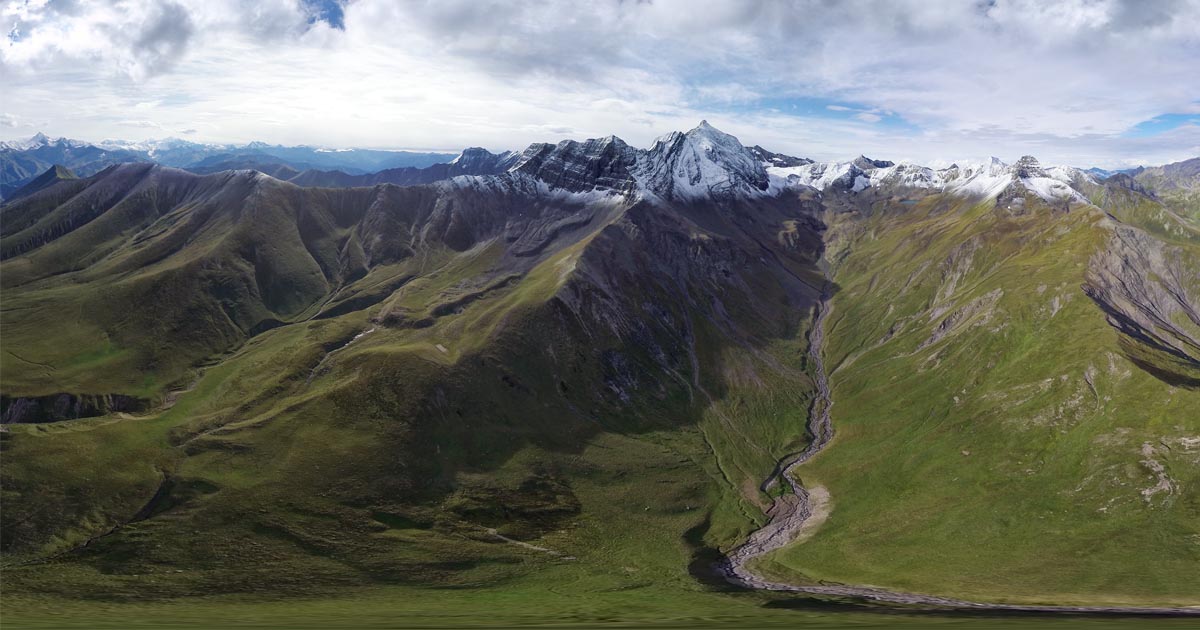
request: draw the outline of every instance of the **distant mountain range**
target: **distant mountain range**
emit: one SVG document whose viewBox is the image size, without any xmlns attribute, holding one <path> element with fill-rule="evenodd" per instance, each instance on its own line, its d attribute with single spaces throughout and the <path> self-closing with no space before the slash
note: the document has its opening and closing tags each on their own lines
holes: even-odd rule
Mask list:
<svg viewBox="0 0 1200 630">
<path fill-rule="evenodd" d="M 0 142 L 0 199 L 8 198 L 12 193 L 54 165 L 66 167 L 78 175 L 86 177 L 114 164 L 133 162 L 152 162 L 204 174 L 224 170 L 255 169 L 281 179 L 287 179 L 309 169 L 333 170 L 352 175 L 358 175 L 399 168 L 420 168 L 450 161 L 455 155 L 447 153 L 346 149 L 334 150 L 308 146 L 285 146 L 254 142 L 244 145 L 197 143 L 174 138 L 140 142 L 108 141 L 92 143 L 64 138 L 52 139 L 41 132 L 26 141 Z"/>
<path fill-rule="evenodd" d="M 333 150 L 306 146 L 289 147 L 256 142 L 243 145 L 202 144 L 174 138 L 139 142 L 107 141 L 95 144 L 64 138 L 52 139 L 40 133 L 26 141 L 0 142 L 0 200 L 16 198 L 18 190 L 44 177 L 61 177 L 65 171 L 84 178 L 116 163 L 151 162 L 204 174 L 233 170 L 255 170 L 284 181 L 307 187 L 354 187 L 384 184 L 409 185 L 426 184 L 463 175 L 494 175 L 513 169 L 521 172 L 559 170 L 556 181 L 569 189 L 580 175 L 602 182 L 616 177 L 632 177 L 633 171 L 659 167 L 638 166 L 640 152 L 614 137 L 581 142 L 563 141 L 556 145 L 537 143 L 522 152 L 493 153 L 475 146 L 458 154 L 354 149 Z M 768 173 L 789 185 L 803 185 L 819 189 L 836 188 L 860 191 L 869 187 L 902 187 L 978 193 L 1002 190 L 1014 181 L 1046 200 L 1085 194 L 1079 189 L 1117 175 L 1128 175 L 1138 182 L 1154 180 L 1154 187 L 1187 197 L 1195 186 L 1197 159 L 1161 167 L 1114 170 L 1042 165 L 1030 155 L 1011 165 L 993 157 L 987 164 L 956 164 L 940 169 L 861 157 L 845 162 L 822 162 L 777 153 L 755 146 L 744 150 Z M 742 184 L 753 178 L 756 189 L 766 185 L 763 173 L 746 173 Z M 581 174 L 563 169 L 563 163 L 584 160 Z M 595 178 L 594 169 L 614 167 L 618 170 Z M 704 122 L 698 131 L 712 128 Z"/>
</svg>

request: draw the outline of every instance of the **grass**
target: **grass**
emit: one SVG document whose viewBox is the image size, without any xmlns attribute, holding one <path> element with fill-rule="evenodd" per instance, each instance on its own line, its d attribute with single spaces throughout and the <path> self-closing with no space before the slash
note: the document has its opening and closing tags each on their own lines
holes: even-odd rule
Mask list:
<svg viewBox="0 0 1200 630">
<path fill-rule="evenodd" d="M 487 248 L 425 258 L 433 271 L 397 292 L 396 303 L 331 318 L 302 320 L 263 332 L 212 363 L 171 408 L 139 417 L 108 417 L 50 426 L 14 426 L 5 443 L 6 614 L 41 615 L 46 601 L 147 609 L 183 596 L 203 611 L 200 596 L 306 599 L 389 588 L 445 606 L 429 585 L 478 591 L 489 585 L 575 583 L 581 619 L 614 615 L 648 590 L 704 600 L 707 589 L 692 574 L 762 520 L 755 486 L 777 457 L 802 441 L 807 392 L 797 346 L 787 339 L 761 351 L 802 379 L 800 388 L 769 364 L 728 347 L 706 318 L 683 307 L 671 312 L 696 332 L 704 374 L 657 375 L 646 371 L 656 360 L 636 348 L 625 360 L 646 391 L 634 405 L 597 392 L 608 368 L 576 354 L 584 330 L 562 325 L 551 301 L 577 264 L 582 244 L 547 257 L 518 282 L 500 284 L 419 328 L 377 327 L 366 316 L 404 305 L 430 316 L 436 303 L 453 301 L 493 270 L 497 254 Z M 22 373 L 61 388 L 66 365 L 77 365 L 97 383 L 113 383 L 124 367 L 100 363 L 116 346 L 79 343 L 74 361 L 58 360 L 52 374 Z M 575 557 L 570 561 L 503 542 L 486 532 L 493 525 L 506 535 Z M 190 383 L 195 372 L 172 367 L 154 382 Z M 690 383 L 701 381 L 720 396 L 717 410 L 707 411 L 711 399 Z M 592 333 L 589 342 L 621 348 L 619 338 Z M 30 333 L 15 338 L 40 357 L 43 353 Z M 657 605 L 630 619 L 672 616 Z M 721 369 L 745 381 L 725 387 Z M 351 337 L 373 326 L 379 329 L 346 347 Z M 628 287 L 630 301 L 645 300 L 640 287 Z M 23 295 L 36 302 L 58 287 Z M 388 281 L 367 275 L 364 286 Z"/>
<path fill-rule="evenodd" d="M 1200 503 L 1196 490 L 1198 452 L 1184 445 L 1197 433 L 1197 392 L 1170 386 L 1138 368 L 1122 355 L 1116 332 L 1079 288 L 1084 281 L 1082 262 L 1108 238 L 1096 215 L 1081 208 L 1064 217 L 1042 213 L 1010 218 L 987 206 L 936 212 L 927 204 L 924 213 L 876 216 L 871 225 L 875 237 L 856 240 L 836 275 L 844 290 L 835 297 L 827 363 L 842 367 L 833 374 L 835 441 L 800 473 L 806 481 L 828 486 L 834 505 L 830 519 L 813 538 L 764 560 L 763 570 L 782 579 L 826 580 L 993 601 L 1040 603 L 1197 605 L 1200 588 Z M 1003 293 L 991 310 L 969 316 L 941 342 L 923 346 L 946 314 L 999 289 Z M 1172 492 L 1143 496 L 1157 481 L 1146 460 L 1162 460 L 1174 484 Z M 959 244 L 978 238 L 980 247 L 967 257 Z M 923 264 L 931 270 L 907 283 Z M 1162 454 L 1144 455 L 1144 443 Z"/>
<path fill-rule="evenodd" d="M 203 208 L 174 209 L 149 228 L 161 242 L 141 239 L 80 276 L 38 276 L 42 260 L 13 259 L 29 285 L 4 285 L 5 389 L 29 395 L 68 390 L 133 392 L 165 401 L 170 389 L 187 388 L 168 409 L 43 426 L 14 426 L 4 438 L 4 622 L 20 626 L 191 625 L 331 626 L 414 625 L 647 625 L 1012 626 L 1028 619 L 918 617 L 819 606 L 794 597 L 732 591 L 706 574 L 707 566 L 765 520 L 759 484 L 781 456 L 802 449 L 812 387 L 804 332 L 809 315 L 802 282 L 820 282 L 797 223 L 769 206 L 733 217 L 700 207 L 684 218 L 632 208 L 625 231 L 596 229 L 515 268 L 496 237 L 463 250 L 435 245 L 406 258 L 387 258 L 373 241 L 349 233 L 355 199 L 341 199 L 330 212 L 305 215 L 286 199 L 234 207 L 179 255 L 136 266 Z M 1142 505 L 1141 440 L 1176 440 L 1189 431 L 1194 392 L 1172 390 L 1125 362 L 1102 315 L 1078 293 L 1083 261 L 1104 239 L 1092 215 L 1003 217 L 982 206 L 946 211 L 931 200 L 902 215 L 884 212 L 848 223 L 829 338 L 838 437 L 802 474 L 830 488 L 834 512 L 812 540 L 769 558 L 762 570 L 790 579 L 824 579 L 1011 601 L 1174 603 L 1195 593 L 1195 503 L 1187 449 L 1159 455 L 1181 491 Z M 272 230 L 300 238 L 264 254 L 279 277 L 250 292 L 241 247 Z M 365 261 L 370 249 L 378 264 L 317 296 L 311 281 L 345 250 L 350 261 Z M 996 317 L 969 311 L 945 339 L 923 347 L 937 321 L 998 289 Z M 163 311 L 130 312 L 126 301 L 98 302 L 138 290 L 168 297 Z M 261 212 L 261 225 L 228 241 L 225 222 Z M 1055 619 L 1046 627 L 1122 627 L 1126 620 Z M 400 204 L 386 218 L 399 235 L 413 208 Z M 270 315 L 280 325 L 249 334 L 247 322 Z M 345 313 L 323 310 L 364 297 Z M 548 551 L 506 542 L 488 529 Z M 654 234 L 651 247 L 628 234 Z"/>
</svg>

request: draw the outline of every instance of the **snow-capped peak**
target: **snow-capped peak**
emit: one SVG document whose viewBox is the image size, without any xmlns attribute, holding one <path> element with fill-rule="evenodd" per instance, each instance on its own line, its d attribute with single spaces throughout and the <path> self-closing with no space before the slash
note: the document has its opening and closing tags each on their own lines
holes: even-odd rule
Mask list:
<svg viewBox="0 0 1200 630">
<path fill-rule="evenodd" d="M 24 151 L 39 148 L 51 144 L 51 139 L 42 132 L 39 132 L 27 140 L 18 140 L 6 142 L 0 142 L 0 148 L 13 151 Z"/>
<path fill-rule="evenodd" d="M 754 153 L 742 145 L 738 139 L 715 128 L 705 121 L 686 133 L 673 132 L 656 140 L 651 149 L 640 156 L 634 174 L 642 188 L 665 198 L 689 200 L 712 197 L 725 197 L 742 194 L 760 194 L 768 189 L 769 178 L 766 170 Z"/>
<path fill-rule="evenodd" d="M 1085 198 L 1072 186 L 1094 180 L 1089 174 L 1071 167 L 1052 166 L 1044 167 L 1033 156 L 1024 156 L 1011 166 L 995 156 L 983 163 L 955 164 L 940 170 L 913 164 L 896 164 L 861 156 L 849 162 L 814 163 L 791 167 L 767 167 L 769 174 L 786 185 L 803 185 L 823 190 L 836 189 L 860 192 L 869 188 L 900 188 L 933 189 L 960 195 L 987 198 L 996 197 L 1007 191 L 1017 194 L 1031 192 L 1044 200 L 1065 199 L 1086 202 Z"/>
<path fill-rule="evenodd" d="M 993 156 L 987 164 L 962 168 L 954 167 L 940 171 L 944 189 L 951 192 L 988 198 L 998 196 L 1006 192 L 1018 193 L 1031 192 L 1046 201 L 1063 198 L 1082 202 L 1087 200 L 1071 186 L 1076 180 L 1076 175 L 1090 180 L 1090 177 L 1070 167 L 1042 167 L 1036 157 L 1025 155 L 1010 166 Z"/>
<path fill-rule="evenodd" d="M 631 193 L 639 192 L 650 197 L 674 200 L 689 200 L 763 194 L 768 188 L 769 178 L 762 164 L 753 152 L 747 149 L 733 136 L 722 132 L 703 121 L 699 126 L 685 133 L 673 132 L 657 139 L 649 149 L 636 149 L 613 135 L 581 142 L 568 140 L 556 144 L 534 144 L 524 151 L 509 170 L 534 176 L 554 186 L 577 192 L 594 189 L 606 189 Z"/>
</svg>

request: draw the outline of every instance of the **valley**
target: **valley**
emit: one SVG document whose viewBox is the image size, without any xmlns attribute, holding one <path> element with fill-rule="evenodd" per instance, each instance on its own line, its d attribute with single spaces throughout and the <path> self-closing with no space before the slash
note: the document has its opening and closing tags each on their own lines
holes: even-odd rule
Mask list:
<svg viewBox="0 0 1200 630">
<path fill-rule="evenodd" d="M 1069 167 L 1042 167 L 1034 159 L 938 169 L 875 160 L 823 163 L 770 153 L 702 123 L 639 150 L 614 137 L 534 145 L 515 157 L 475 153 L 423 181 L 298 185 L 250 170 L 195 174 L 159 165 L 124 163 L 83 178 L 61 177 L 0 207 L 0 314 L 4 405 L 2 546 L 6 613 L 31 626 L 100 608 L 121 615 L 250 615 L 291 605 L 318 618 L 354 609 L 386 619 L 390 601 L 404 600 L 442 626 L 494 609 L 497 624 L 670 620 L 678 624 L 952 624 L 974 612 L 1195 614 L 1200 554 L 1200 230 L 1186 193 L 1156 193 L 1122 174 L 1101 180 Z M 1110 623 L 1098 616 L 1046 621 L 1067 627 Z M 1164 186 L 1158 169 L 1144 186 Z"/>
</svg>

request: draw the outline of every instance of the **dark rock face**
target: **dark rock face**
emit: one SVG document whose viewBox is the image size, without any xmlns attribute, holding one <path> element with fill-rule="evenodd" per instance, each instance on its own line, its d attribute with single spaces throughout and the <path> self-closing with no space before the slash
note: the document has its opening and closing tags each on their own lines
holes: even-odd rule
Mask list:
<svg viewBox="0 0 1200 630">
<path fill-rule="evenodd" d="M 510 151 L 494 154 L 480 147 L 471 147 L 466 149 L 454 160 L 448 164 L 447 172 L 451 177 L 461 175 L 478 175 L 497 174 L 510 168 L 519 159 L 520 154 Z M 433 165 L 430 170 L 441 165 Z"/>
<path fill-rule="evenodd" d="M 1153 194 L 1131 176 L 1124 173 L 1117 173 L 1104 180 L 1105 185 L 1110 185 L 1130 190 L 1145 195 L 1151 196 Z"/>
<path fill-rule="evenodd" d="M 1132 362 L 1159 378 L 1173 385 L 1200 389 L 1200 322 L 1200 276 L 1187 265 L 1185 256 L 1139 229 L 1124 225 L 1117 225 L 1107 248 L 1094 256 L 1089 266 L 1084 292 L 1108 315 L 1108 322 L 1123 335 L 1123 348 Z"/>
<path fill-rule="evenodd" d="M 1012 167 L 1014 177 L 1023 179 L 1036 177 L 1041 178 L 1048 177 L 1047 173 L 1042 169 L 1039 162 L 1035 157 L 1026 155 L 1020 158 Z"/>
<path fill-rule="evenodd" d="M 762 162 L 767 163 L 775 167 L 792 167 L 801 166 L 814 163 L 812 159 L 796 157 L 769 151 L 757 145 L 748 149 L 752 154 Z"/>
<path fill-rule="evenodd" d="M 528 174 L 547 183 L 552 187 L 575 192 L 581 192 L 598 188 L 629 192 L 636 184 L 633 173 L 638 161 L 638 152 L 615 136 L 580 142 L 569 140 L 555 144 L 535 144 L 526 149 L 511 170 Z"/>
<path fill-rule="evenodd" d="M 90 417 L 100 416 L 116 412 L 140 412 L 149 408 L 149 401 L 121 394 L 83 395 L 62 393 L 46 396 L 13 398 L 6 396 L 0 396 L 0 423 L 6 424 L 55 422 Z"/>
<path fill-rule="evenodd" d="M 894 162 L 883 160 L 875 160 L 861 155 L 851 162 L 856 167 L 863 170 L 869 170 L 875 168 L 887 168 L 895 165 Z"/>
</svg>

